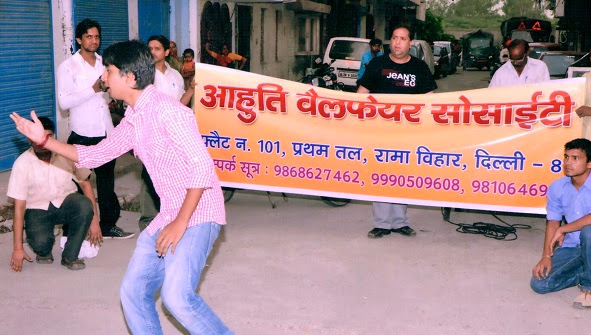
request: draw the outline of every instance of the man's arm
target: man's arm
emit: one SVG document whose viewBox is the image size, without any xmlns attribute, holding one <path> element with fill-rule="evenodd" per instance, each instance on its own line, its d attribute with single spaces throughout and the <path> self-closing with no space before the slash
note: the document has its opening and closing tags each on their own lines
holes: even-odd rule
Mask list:
<svg viewBox="0 0 591 335">
<path fill-rule="evenodd" d="M 587 214 L 581 218 L 570 223 L 559 227 L 556 229 L 550 243 L 551 247 L 556 245 L 561 246 L 564 238 L 565 234 L 576 231 L 580 231 L 584 227 L 591 224 L 591 214 Z"/>
<path fill-rule="evenodd" d="M 591 116 L 591 107 L 583 105 L 575 110 L 576 114 L 580 117 Z"/>
<path fill-rule="evenodd" d="M 217 59 L 218 54 L 210 49 L 210 43 L 208 42 L 206 42 L 205 47 L 206 50 L 212 57 Z"/>
<path fill-rule="evenodd" d="M 539 280 L 545 279 L 550 272 L 552 265 L 551 260 L 551 256 L 553 253 L 552 239 L 556 232 L 560 226 L 560 222 L 553 220 L 548 220 L 546 225 L 546 229 L 544 242 L 543 249 L 542 258 L 532 270 L 533 275 Z"/>
<path fill-rule="evenodd" d="M 187 88 L 187 89 L 181 98 L 180 101 L 183 105 L 188 106 L 190 105 L 191 100 L 194 95 L 195 79 L 191 80 L 190 84 Z"/>
<path fill-rule="evenodd" d="M 241 65 L 239 67 L 240 70 L 244 69 L 246 62 L 247 62 L 247 58 L 242 56 L 241 63 Z"/>
<path fill-rule="evenodd" d="M 15 272 L 19 272 L 22 270 L 23 260 L 27 260 L 28 262 L 32 262 L 32 260 L 25 251 L 23 247 L 23 237 L 24 219 L 24 215 L 26 208 L 26 201 L 22 200 L 14 199 L 15 203 L 13 222 L 13 250 L 12 257 L 10 263 L 11 270 Z"/>
<path fill-rule="evenodd" d="M 360 85 L 359 86 L 356 92 L 357 93 L 370 93 L 370 91 L 366 88 Z"/>
<path fill-rule="evenodd" d="M 162 230 L 157 239 L 156 244 L 156 251 L 160 257 L 165 257 L 169 247 L 171 247 L 171 253 L 174 254 L 176 246 L 183 236 L 187 228 L 188 222 L 191 216 L 195 211 L 203 193 L 204 189 L 201 188 L 197 189 L 188 189 L 182 205 L 176 218 Z"/>
<path fill-rule="evenodd" d="M 94 214 L 89 228 L 88 235 L 91 245 L 96 245 L 100 246 L 103 240 L 102 235 L 101 229 L 99 224 L 99 220 L 98 213 L 94 191 L 89 179 L 87 179 L 78 183 L 84 195 L 89 198 L 92 204 Z"/>
<path fill-rule="evenodd" d="M 98 78 L 92 86 L 82 88 L 77 86 L 72 77 L 71 70 L 68 66 L 68 64 L 63 64 L 58 68 L 57 77 L 57 82 L 58 86 L 57 91 L 59 105 L 63 109 L 69 109 L 82 104 L 95 94 L 102 91 L 102 88 L 100 78 Z"/>
<path fill-rule="evenodd" d="M 14 122 L 18 131 L 35 143 L 38 144 L 44 143 L 43 147 L 64 157 L 74 162 L 78 162 L 78 156 L 76 148 L 72 145 L 61 142 L 50 136 L 46 137 L 45 131 L 35 112 L 31 110 L 31 117 L 33 121 L 31 121 L 22 117 L 16 113 L 12 113 L 10 117 Z"/>
</svg>

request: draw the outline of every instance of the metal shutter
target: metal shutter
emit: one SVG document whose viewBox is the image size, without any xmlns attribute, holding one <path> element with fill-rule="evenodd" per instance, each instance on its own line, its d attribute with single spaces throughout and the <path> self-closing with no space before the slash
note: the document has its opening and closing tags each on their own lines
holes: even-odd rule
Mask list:
<svg viewBox="0 0 591 335">
<path fill-rule="evenodd" d="M 138 0 L 138 7 L 139 38 L 146 43 L 150 36 L 157 35 L 163 35 L 170 39 L 170 4 L 169 0 Z"/>
<path fill-rule="evenodd" d="M 76 25 L 85 18 L 89 18 L 97 21 L 101 26 L 101 45 L 98 53 L 101 54 L 107 47 L 115 42 L 125 41 L 129 40 L 128 7 L 128 0 L 96 0 L 92 1 L 86 0 L 74 0 L 74 11 L 73 18 L 74 36 Z"/>
<path fill-rule="evenodd" d="M 51 15 L 51 5 L 49 0 L 2 0 L 0 6 L 0 40 L 3 44 L 0 53 L 0 171 L 10 169 L 18 155 L 29 147 L 27 140 L 16 130 L 14 124 L 9 118 L 9 113 L 16 112 L 22 116 L 28 116 L 31 109 L 37 111 L 38 115 L 47 116 L 55 121 L 55 103 L 53 61 L 53 49 Z"/>
</svg>

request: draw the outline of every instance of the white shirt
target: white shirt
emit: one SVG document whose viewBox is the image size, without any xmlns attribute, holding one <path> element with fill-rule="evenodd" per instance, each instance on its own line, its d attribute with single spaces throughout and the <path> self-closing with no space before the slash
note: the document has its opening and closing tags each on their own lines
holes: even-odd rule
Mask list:
<svg viewBox="0 0 591 335">
<path fill-rule="evenodd" d="M 57 85 L 58 101 L 61 108 L 65 110 L 69 110 L 70 129 L 79 135 L 87 137 L 100 137 L 108 135 L 113 130 L 113 125 L 108 105 L 109 97 L 107 93 L 101 92 L 96 93 L 92 87 L 97 80 L 103 73 L 105 69 L 102 63 L 102 57 L 96 53 L 96 59 L 94 68 L 84 60 L 79 51 L 66 60 L 58 67 L 57 76 Z"/>
<path fill-rule="evenodd" d="M 176 70 L 170 67 L 170 66 L 166 61 L 165 63 L 166 69 L 164 73 L 157 69 L 155 71 L 155 76 L 154 85 L 159 91 L 180 101 L 181 98 L 185 92 L 184 87 L 184 81 L 180 73 Z"/>
<path fill-rule="evenodd" d="M 496 71 L 488 87 L 494 87 L 507 86 L 531 84 L 544 82 L 550 80 L 550 76 L 546 64 L 542 61 L 528 57 L 527 62 L 520 77 L 512 64 L 509 60 Z"/>
<path fill-rule="evenodd" d="M 39 209 L 48 210 L 50 202 L 57 208 L 59 208 L 67 196 L 73 193 L 77 192 L 77 187 L 72 180 L 75 179 L 79 182 L 86 180 L 90 175 L 90 170 L 83 168 L 77 169 L 73 162 L 60 155 L 53 154 L 49 164 L 39 159 L 35 154 L 32 147 L 19 156 L 14 164 L 10 175 L 7 192 L 7 196 L 14 199 L 26 201 L 26 209 Z"/>
</svg>

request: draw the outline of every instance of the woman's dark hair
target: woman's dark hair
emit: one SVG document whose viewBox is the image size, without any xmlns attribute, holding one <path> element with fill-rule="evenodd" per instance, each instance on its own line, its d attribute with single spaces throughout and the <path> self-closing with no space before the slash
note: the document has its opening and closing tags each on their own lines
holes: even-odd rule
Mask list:
<svg viewBox="0 0 591 335">
<path fill-rule="evenodd" d="M 132 40 L 128 41 L 120 42 L 111 45 L 104 51 L 103 58 L 103 64 L 105 67 L 112 65 L 118 68 L 121 76 L 131 73 L 135 76 L 136 84 L 136 89 L 141 90 L 154 82 L 155 70 L 155 65 L 151 54 L 147 46 L 143 43 L 137 40 Z"/>
</svg>

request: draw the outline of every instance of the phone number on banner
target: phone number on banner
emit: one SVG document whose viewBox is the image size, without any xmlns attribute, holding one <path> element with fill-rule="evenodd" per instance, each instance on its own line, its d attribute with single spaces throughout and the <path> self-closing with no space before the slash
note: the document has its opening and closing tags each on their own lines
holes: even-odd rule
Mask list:
<svg viewBox="0 0 591 335">
<path fill-rule="evenodd" d="M 450 178 L 394 174 L 389 174 L 371 173 L 371 185 L 375 185 L 383 187 L 395 187 L 411 189 L 431 190 L 457 192 L 461 194 L 465 194 L 465 190 L 461 184 L 461 180 L 457 178 Z M 362 187 L 365 185 L 361 173 L 354 170 L 335 170 L 326 168 L 293 166 L 283 165 L 274 165 L 274 177 L 315 180 L 334 181 L 353 184 L 357 184 Z M 545 197 L 548 190 L 548 186 L 544 184 L 530 184 L 498 181 L 480 180 L 471 180 L 471 189 L 472 193 L 507 195 L 516 195 L 536 197 Z"/>
</svg>

